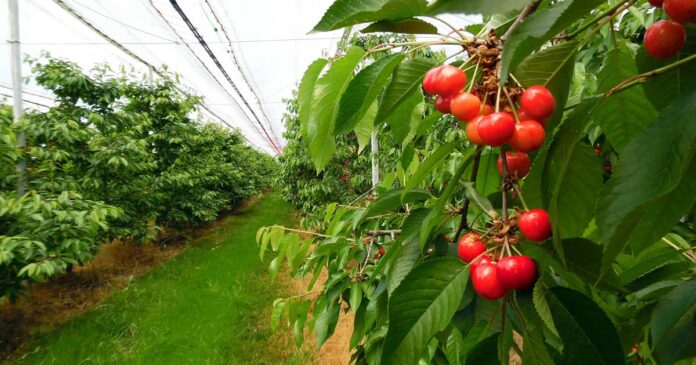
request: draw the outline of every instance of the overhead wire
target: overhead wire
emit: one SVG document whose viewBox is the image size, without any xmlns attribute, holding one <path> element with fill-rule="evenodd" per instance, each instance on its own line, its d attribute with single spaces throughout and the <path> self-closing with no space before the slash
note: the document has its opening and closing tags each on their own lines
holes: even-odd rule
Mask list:
<svg viewBox="0 0 696 365">
<path fill-rule="evenodd" d="M 249 122 L 263 138 L 262 132 L 258 127 L 244 112 L 240 104 L 236 100 L 229 92 L 220 81 L 214 74 L 207 65 L 196 53 L 189 44 L 184 44 L 188 50 L 193 56 L 200 64 L 205 70 L 213 81 L 232 99 L 234 103 L 228 104 L 218 104 L 221 105 L 235 105 L 242 114 L 246 116 Z M 182 37 L 169 21 L 164 16 L 162 12 L 156 6 L 152 0 L 149 0 L 150 5 L 164 22 L 167 27 L 172 31 L 177 38 L 182 39 Z"/>
<path fill-rule="evenodd" d="M 209 56 L 213 61 L 225 78 L 230 84 L 243 102 L 247 107 L 261 127 L 266 136 L 276 149 L 279 154 L 282 150 L 274 139 L 269 134 L 265 127 L 256 113 L 238 88 L 234 83 L 229 75 L 201 35 L 180 6 L 179 5 L 176 0 L 170 0 L 170 4 L 171 4 L 194 35 Z"/>
<path fill-rule="evenodd" d="M 85 25 L 103 38 L 109 43 L 136 60 L 146 66 L 154 73 L 164 78 L 167 76 L 164 73 L 151 64 L 134 53 L 129 49 L 114 39 L 112 38 L 88 21 L 62 0 L 54 0 L 54 2 Z M 201 103 L 201 107 L 231 129 L 237 130 L 239 129 L 232 125 L 208 107 L 205 103 Z M 176 90 L 185 95 L 191 95 L 179 87 L 175 86 Z M 261 147 L 256 144 L 251 142 L 243 133 L 240 133 L 247 142 L 258 147 Z"/>
<path fill-rule="evenodd" d="M 272 124 L 261 102 L 260 96 L 256 89 L 256 86 L 252 78 L 249 78 L 244 70 L 240 61 L 232 44 L 231 39 L 223 23 L 209 0 L 204 0 L 215 20 L 219 26 L 222 33 L 228 42 L 229 52 L 233 62 L 242 78 L 254 95 L 258 105 L 272 132 L 277 140 L 279 139 L 279 135 L 274 129 Z"/>
</svg>

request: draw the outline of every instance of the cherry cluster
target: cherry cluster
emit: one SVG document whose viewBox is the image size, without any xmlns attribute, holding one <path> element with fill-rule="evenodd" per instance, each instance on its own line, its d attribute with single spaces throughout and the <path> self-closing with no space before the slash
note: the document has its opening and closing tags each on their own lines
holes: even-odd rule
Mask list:
<svg viewBox="0 0 696 365">
<path fill-rule="evenodd" d="M 671 58 L 677 55 L 685 43 L 686 39 L 686 32 L 683 23 L 696 23 L 696 0 L 649 0 L 650 4 L 656 7 L 663 8 L 665 12 L 672 20 L 662 20 L 655 23 L 648 28 L 646 32 L 644 42 L 647 52 L 652 56 L 659 59 L 666 59 Z"/>
<path fill-rule="evenodd" d="M 495 52 L 499 44 L 495 35 L 491 34 L 488 40 L 469 52 L 477 70 L 483 65 L 481 80 L 476 80 L 476 70 L 467 91 L 467 75 L 464 70 L 452 65 L 439 66 L 428 71 L 423 80 L 423 91 L 432 96 L 437 95 L 434 106 L 443 113 L 449 113 L 465 124 L 466 135 L 472 143 L 480 146 L 501 147 L 501 152 L 497 162 L 498 171 L 503 178 L 505 193 L 530 171 L 531 161 L 527 153 L 538 150 L 544 144 L 546 120 L 555 112 L 556 104 L 554 96 L 545 86 L 537 85 L 524 89 L 521 85 L 510 87 L 501 85 L 495 71 L 498 58 Z M 533 209 L 507 216 L 507 208 L 504 202 L 504 214 L 502 219 L 494 219 L 486 233 L 469 232 L 461 237 L 458 244 L 458 254 L 463 261 L 470 264 L 471 277 L 475 291 L 483 298 L 496 300 L 506 295 L 509 291 L 528 288 L 535 282 L 537 275 L 537 266 L 531 258 L 520 253 L 513 245 L 524 239 L 536 242 L 544 241 L 552 235 L 552 228 L 548 213 L 542 209 Z M 501 96 L 504 92 L 507 102 L 501 108 Z M 512 151 L 505 151 L 505 145 L 512 147 Z M 512 254 L 513 249 L 517 255 Z"/>
</svg>

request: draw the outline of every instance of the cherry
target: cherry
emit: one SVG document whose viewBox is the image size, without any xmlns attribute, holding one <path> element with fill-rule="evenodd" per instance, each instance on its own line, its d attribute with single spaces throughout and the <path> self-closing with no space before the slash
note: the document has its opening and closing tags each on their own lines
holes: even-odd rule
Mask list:
<svg viewBox="0 0 696 365">
<path fill-rule="evenodd" d="M 536 278 L 536 264 L 527 256 L 509 256 L 498 261 L 497 268 L 497 276 L 503 286 L 509 289 L 523 289 L 527 288 L 533 284 Z"/>
<path fill-rule="evenodd" d="M 655 7 L 661 8 L 663 5 L 663 1 L 665 0 L 648 0 L 650 4 L 654 6 Z"/>
<path fill-rule="evenodd" d="M 671 21 L 658 21 L 649 27 L 645 34 L 644 44 L 647 52 L 652 56 L 659 59 L 666 59 L 676 56 L 684 45 L 686 38 L 686 32 L 684 26 L 678 23 Z"/>
<path fill-rule="evenodd" d="M 508 290 L 503 286 L 498 277 L 497 270 L 497 266 L 495 262 L 479 262 L 474 266 L 472 267 L 471 272 L 472 283 L 475 290 L 481 297 L 491 300 L 496 300 L 501 298 L 506 295 Z"/>
<path fill-rule="evenodd" d="M 520 101 L 521 109 L 528 115 L 536 120 L 544 120 L 553 114 L 556 107 L 556 103 L 553 95 L 546 87 L 538 85 L 536 86 L 532 86 L 526 89 L 521 96 Z"/>
<path fill-rule="evenodd" d="M 484 144 L 480 137 L 478 133 L 478 128 L 479 122 L 485 117 L 482 115 L 475 118 L 470 122 L 466 126 L 465 132 L 467 136 L 471 143 L 478 145 L 484 145 Z"/>
<path fill-rule="evenodd" d="M 517 179 L 521 179 L 525 177 L 529 172 L 531 165 L 531 161 L 527 154 L 522 152 L 512 151 L 506 152 L 506 157 L 508 168 L 509 174 L 513 177 Z M 504 174 L 502 159 L 502 154 L 498 157 L 497 164 L 498 171 L 501 176 L 505 175 Z"/>
<path fill-rule="evenodd" d="M 518 225 L 520 230 L 527 239 L 534 241 L 542 241 L 551 236 L 552 229 L 550 220 L 547 212 L 542 209 L 532 209 L 521 214 L 518 221 Z"/>
<path fill-rule="evenodd" d="M 458 248 L 458 252 L 459 256 L 464 262 L 469 263 L 484 252 L 485 252 L 486 248 L 485 241 L 481 240 L 481 236 L 474 232 L 470 232 L 462 236 L 459 241 Z"/>
<path fill-rule="evenodd" d="M 488 115 L 493 113 L 494 112 L 494 108 L 490 105 L 488 104 L 484 104 L 483 109 L 481 113 L 481 115 Z"/>
<path fill-rule="evenodd" d="M 664 0 L 663 4 L 663 8 L 666 14 L 674 21 L 679 23 L 696 22 L 696 0 Z"/>
<path fill-rule="evenodd" d="M 445 114 L 447 114 L 451 112 L 450 107 L 451 97 L 444 97 L 441 95 L 439 96 L 438 96 L 435 102 L 435 107 L 441 112 Z"/>
<path fill-rule="evenodd" d="M 488 255 L 485 255 L 480 258 L 471 262 L 470 265 L 473 271 L 473 267 L 479 264 L 490 263 L 493 261 L 492 257 Z"/>
<path fill-rule="evenodd" d="M 423 88 L 426 93 L 430 95 L 434 95 L 438 94 L 435 81 L 436 77 L 442 69 L 442 66 L 440 66 L 430 70 L 425 74 L 423 82 Z"/>
<path fill-rule="evenodd" d="M 485 145 L 494 146 L 500 146 L 506 143 L 511 138 L 515 131 L 515 123 L 514 119 L 510 114 L 502 112 L 497 112 L 483 117 L 479 122 L 477 127 L 478 135 Z"/>
<path fill-rule="evenodd" d="M 467 79 L 466 73 L 462 70 L 454 66 L 448 65 L 444 65 L 440 71 L 434 78 L 435 86 L 438 94 L 448 96 L 456 94 L 466 85 Z"/>
<path fill-rule="evenodd" d="M 520 122 L 515 125 L 515 130 L 513 135 L 508 142 L 515 150 L 522 152 L 528 152 L 535 151 L 540 148 L 543 144 L 545 136 L 545 131 L 541 124 L 533 120 L 529 120 Z"/>
<path fill-rule="evenodd" d="M 386 251 L 384 247 L 379 247 L 378 249 L 378 253 L 381 257 L 382 256 L 386 253 Z"/>
<path fill-rule="evenodd" d="M 602 145 L 598 144 L 594 146 L 594 153 L 598 156 L 600 156 L 601 152 L 601 146 Z"/>
<path fill-rule="evenodd" d="M 521 122 L 531 120 L 537 121 L 539 123 L 544 127 L 546 126 L 546 120 L 542 119 L 538 120 L 534 118 L 533 118 L 520 108 L 517 111 L 518 121 Z"/>
<path fill-rule="evenodd" d="M 479 115 L 481 111 L 481 100 L 475 95 L 468 92 L 461 92 L 451 98 L 450 108 L 453 116 L 461 121 L 467 122 L 473 119 Z"/>
</svg>

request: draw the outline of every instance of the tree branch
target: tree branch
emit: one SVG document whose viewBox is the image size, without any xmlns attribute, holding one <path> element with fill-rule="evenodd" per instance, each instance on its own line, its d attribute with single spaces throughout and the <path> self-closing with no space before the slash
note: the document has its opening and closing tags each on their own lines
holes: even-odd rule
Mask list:
<svg viewBox="0 0 696 365">
<path fill-rule="evenodd" d="M 696 54 L 694 54 L 666 66 L 633 76 L 623 81 L 607 91 L 604 95 L 606 97 L 621 91 L 630 87 L 647 81 L 653 77 L 671 70 L 691 61 L 696 60 Z"/>
<path fill-rule="evenodd" d="M 500 39 L 503 44 L 506 41 L 512 33 L 522 22 L 522 21 L 534 11 L 535 11 L 539 4 L 540 4 L 541 0 L 536 0 L 524 7 L 518 17 L 506 32 Z"/>
</svg>

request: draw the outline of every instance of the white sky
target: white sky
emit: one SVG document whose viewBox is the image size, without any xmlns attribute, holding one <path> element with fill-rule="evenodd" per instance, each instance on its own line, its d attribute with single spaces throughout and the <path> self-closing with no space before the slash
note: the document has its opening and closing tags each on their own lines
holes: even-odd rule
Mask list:
<svg viewBox="0 0 696 365">
<path fill-rule="evenodd" d="M 333 0 L 178 0 L 179 5 L 199 32 L 241 93 L 261 120 L 270 135 L 284 145 L 281 117 L 285 108 L 282 99 L 289 96 L 308 65 L 326 50 L 333 52 L 341 31 L 313 34 L 307 34 Z M 203 96 L 209 109 L 242 132 L 252 144 L 265 151 L 275 153 L 251 113 L 197 40 L 168 0 L 65 0 L 66 4 L 86 20 L 148 62 L 157 66 L 166 64 L 171 71 L 181 74 L 181 82 Z M 115 70 L 124 64 L 146 73 L 146 67 L 111 44 L 51 0 L 19 0 L 21 53 L 36 57 L 45 49 L 53 56 L 72 60 L 87 70 L 97 63 L 109 63 Z M 9 39 L 8 0 L 0 0 L 0 97 L 11 94 Z M 35 94 L 51 97 L 48 92 L 31 83 L 24 86 L 26 100 L 51 105 L 51 100 Z M 446 18 L 459 25 L 466 24 L 477 18 L 453 16 Z M 232 49 L 238 63 L 233 59 L 227 39 L 216 20 L 216 14 L 232 42 Z M 29 68 L 24 65 L 23 76 L 31 75 Z M 189 45 L 195 55 L 181 42 L 177 34 Z M 37 107 L 28 102 L 24 107 Z"/>
</svg>

